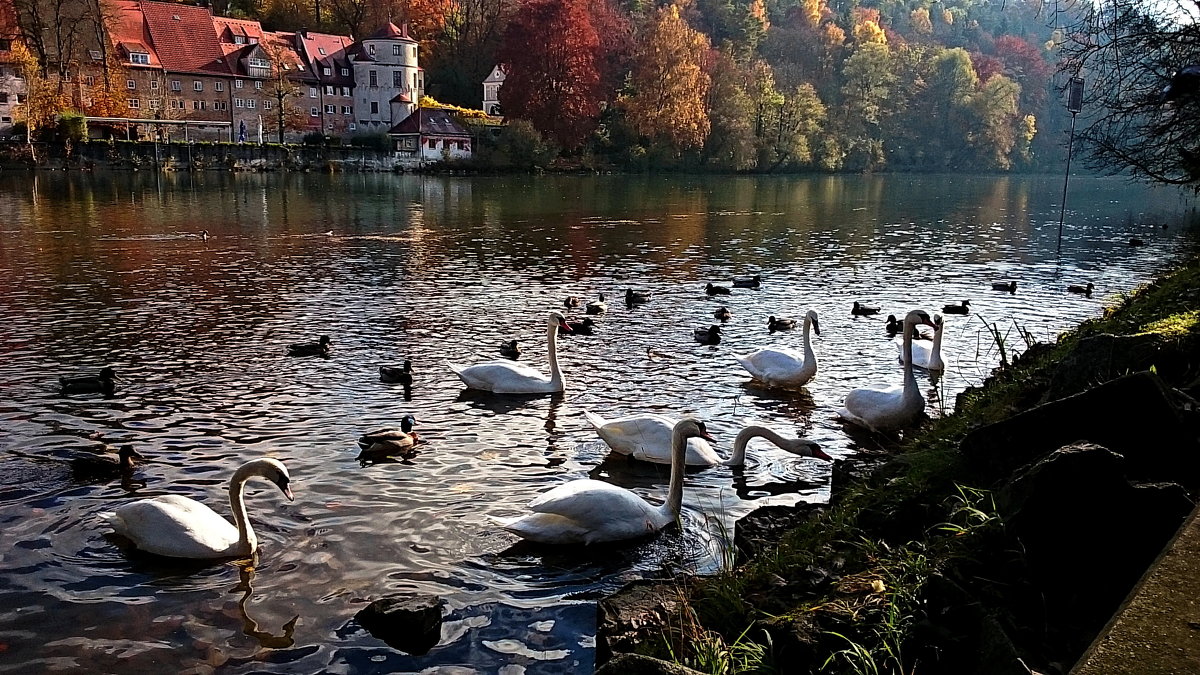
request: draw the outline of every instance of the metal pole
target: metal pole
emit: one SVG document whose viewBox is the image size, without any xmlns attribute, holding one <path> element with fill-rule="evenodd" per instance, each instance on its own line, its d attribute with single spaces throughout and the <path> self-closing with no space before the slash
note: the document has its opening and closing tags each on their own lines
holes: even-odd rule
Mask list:
<svg viewBox="0 0 1200 675">
<path fill-rule="evenodd" d="M 1068 157 L 1064 179 L 1064 183 L 1060 211 L 1060 221 L 1058 231 L 1058 238 L 1056 252 L 1061 253 L 1061 243 L 1065 213 L 1069 175 L 1073 153 L 1073 138 L 1077 114 L 1072 112 L 1072 123 L 1070 131 L 1070 137 L 1068 149 Z"/>
</svg>

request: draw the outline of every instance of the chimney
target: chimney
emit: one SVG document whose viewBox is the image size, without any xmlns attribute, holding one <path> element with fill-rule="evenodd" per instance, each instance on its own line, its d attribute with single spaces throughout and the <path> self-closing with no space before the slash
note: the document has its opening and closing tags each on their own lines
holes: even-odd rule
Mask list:
<svg viewBox="0 0 1200 675">
<path fill-rule="evenodd" d="M 303 39 L 307 39 L 307 28 L 300 28 L 298 31 L 298 35 Z"/>
<path fill-rule="evenodd" d="M 403 38 L 409 39 L 408 28 L 408 22 L 404 22 L 401 26 L 401 33 Z"/>
</svg>

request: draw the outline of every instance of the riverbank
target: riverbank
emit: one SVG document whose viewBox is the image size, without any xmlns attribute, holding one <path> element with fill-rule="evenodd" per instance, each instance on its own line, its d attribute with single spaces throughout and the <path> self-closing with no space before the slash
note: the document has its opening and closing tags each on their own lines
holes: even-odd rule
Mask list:
<svg viewBox="0 0 1200 675">
<path fill-rule="evenodd" d="M 600 656 L 630 652 L 674 661 L 708 672 L 742 672 L 773 668 L 793 672 L 1054 673 L 1070 670 L 1191 512 L 1200 483 L 1195 400 L 1200 390 L 1200 258 L 1193 256 L 1183 265 L 1050 344 L 1035 344 L 988 381 L 959 395 L 955 413 L 897 440 L 895 455 L 842 462 L 835 468 L 833 497 L 829 506 L 764 514 L 738 525 L 739 566 L 720 577 L 640 583 L 601 603 Z"/>
</svg>

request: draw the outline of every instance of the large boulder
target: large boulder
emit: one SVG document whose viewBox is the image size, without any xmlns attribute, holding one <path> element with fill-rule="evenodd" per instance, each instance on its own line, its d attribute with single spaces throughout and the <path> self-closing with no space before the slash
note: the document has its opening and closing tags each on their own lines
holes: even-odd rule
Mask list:
<svg viewBox="0 0 1200 675">
<path fill-rule="evenodd" d="M 1108 381 L 1128 373 L 1154 368 L 1161 375 L 1174 384 L 1180 385 L 1191 370 L 1194 359 L 1193 344 L 1153 333 L 1141 333 L 1129 335 L 1098 334 L 1083 339 L 1054 367 L 1046 400 L 1054 400 L 1082 392 L 1098 383 Z"/>
<path fill-rule="evenodd" d="M 444 600 L 435 595 L 421 594 L 417 595 L 384 598 L 374 601 L 355 615 L 358 623 L 372 634 L 394 648 L 412 655 L 424 655 L 437 644 L 440 638 Z"/>
<path fill-rule="evenodd" d="M 643 655 L 628 653 L 623 653 L 617 655 L 595 671 L 595 675 L 702 675 L 699 671 L 677 664 Z"/>
</svg>

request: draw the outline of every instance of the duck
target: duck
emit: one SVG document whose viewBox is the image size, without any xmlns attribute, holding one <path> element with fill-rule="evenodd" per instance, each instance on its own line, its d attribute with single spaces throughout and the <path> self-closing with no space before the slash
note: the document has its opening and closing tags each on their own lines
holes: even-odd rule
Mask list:
<svg viewBox="0 0 1200 675">
<path fill-rule="evenodd" d="M 529 514 L 498 522 L 502 528 L 528 541 L 546 544 L 588 544 L 628 540 L 655 533 L 678 520 L 682 505 L 682 492 L 685 473 L 684 460 L 690 438 L 713 441 L 703 422 L 685 417 L 671 427 L 671 473 L 666 502 L 657 508 L 630 490 L 592 479 L 579 479 L 557 486 L 531 501 L 527 506 Z"/>
<path fill-rule="evenodd" d="M 625 295 L 625 302 L 629 305 L 648 302 L 652 296 L 652 292 L 639 291 L 635 291 L 631 289 L 627 289 Z"/>
<path fill-rule="evenodd" d="M 1140 247 L 1145 245 L 1145 241 L 1137 237 L 1133 237 L 1128 240 L 1128 246 L 1133 247 Z"/>
<path fill-rule="evenodd" d="M 732 316 L 731 311 L 727 307 L 723 306 L 716 309 L 713 313 L 714 317 L 722 321 L 728 321 Z"/>
<path fill-rule="evenodd" d="M 566 328 L 559 328 L 559 335 L 575 334 L 592 335 L 595 324 L 595 322 L 591 317 L 586 317 L 580 321 L 566 321 Z"/>
<path fill-rule="evenodd" d="M 235 525 L 204 504 L 184 496 L 173 494 L 138 500 L 121 505 L 102 517 L 116 533 L 132 541 L 138 549 L 156 555 L 174 558 L 202 559 L 245 558 L 253 555 L 258 550 L 258 541 L 252 528 L 244 501 L 244 484 L 253 477 L 261 477 L 275 484 L 290 502 L 295 500 L 289 486 L 290 476 L 285 465 L 277 459 L 263 457 L 246 462 L 235 471 L 230 481 L 228 492 Z"/>
<path fill-rule="evenodd" d="M 513 340 L 506 342 L 501 342 L 499 351 L 501 355 L 512 360 L 518 360 L 521 353 L 517 340 Z"/>
<path fill-rule="evenodd" d="M 603 292 L 598 295 L 598 300 L 589 301 L 585 306 L 585 313 L 591 315 L 596 315 L 605 313 L 607 310 L 607 305 Z"/>
<path fill-rule="evenodd" d="M 358 440 L 358 444 L 362 453 L 360 460 L 366 455 L 379 457 L 384 456 L 399 456 L 407 458 L 415 454 L 415 447 L 420 441 L 418 434 L 413 429 L 416 422 L 414 415 L 406 415 L 401 420 L 400 428 L 384 428 L 361 436 Z"/>
<path fill-rule="evenodd" d="M 89 393 L 102 393 L 106 395 L 112 395 L 114 388 L 114 381 L 119 379 L 112 367 L 103 367 L 97 376 L 80 376 L 72 377 L 60 376 L 59 379 L 62 395 Z"/>
<path fill-rule="evenodd" d="M 706 285 L 705 290 L 706 294 L 710 296 L 719 295 L 728 295 L 732 293 L 731 289 L 728 287 L 715 285 L 710 282 Z"/>
<path fill-rule="evenodd" d="M 1067 289 L 1070 293 L 1082 294 L 1089 297 L 1094 289 L 1094 285 L 1091 281 L 1085 285 L 1073 284 L 1068 286 Z"/>
<path fill-rule="evenodd" d="M 570 328 L 562 314 L 554 310 L 548 314 L 547 325 L 548 356 L 550 368 L 550 376 L 546 375 L 525 365 L 506 360 L 497 360 L 469 366 L 446 364 L 459 377 L 468 388 L 502 394 L 531 394 L 552 393 L 564 391 L 565 382 L 557 360 L 557 347 L 556 338 L 560 327 Z"/>
<path fill-rule="evenodd" d="M 1017 288 L 1017 282 L 1014 280 L 1006 282 L 992 282 L 992 289 L 994 290 L 1005 291 L 1014 294 Z"/>
<path fill-rule="evenodd" d="M 734 288 L 759 288 L 761 284 L 761 275 L 757 274 L 752 276 L 734 277 L 732 284 Z"/>
<path fill-rule="evenodd" d="M 928 371 L 945 371 L 945 364 L 941 356 L 941 349 L 944 331 L 943 317 L 939 314 L 934 314 L 933 321 L 935 327 L 932 345 L 919 341 L 914 338 L 911 349 L 913 364 Z M 901 365 L 905 363 L 905 352 L 904 352 L 902 341 L 896 344 L 900 352 L 898 358 Z"/>
<path fill-rule="evenodd" d="M 210 234 L 208 230 L 204 229 L 197 235 L 202 241 L 206 242 L 210 238 Z"/>
<path fill-rule="evenodd" d="M 115 458 L 109 453 L 88 453 L 73 457 L 70 463 L 73 476 L 78 479 L 103 479 L 132 474 L 135 468 L 135 460 L 146 460 L 144 456 L 137 452 L 132 445 L 123 445 L 119 449 Z"/>
<path fill-rule="evenodd" d="M 854 301 L 852 308 L 851 314 L 857 316 L 863 316 L 876 314 L 880 312 L 880 307 L 873 307 L 862 304 L 857 301 Z"/>
<path fill-rule="evenodd" d="M 928 314 L 922 310 L 912 310 L 906 316 L 902 333 L 904 337 L 902 351 L 905 360 L 902 386 L 888 385 L 872 385 L 854 389 L 846 395 L 843 407 L 836 412 L 841 419 L 876 432 L 885 432 L 899 429 L 916 421 L 924 411 L 925 401 L 918 388 L 913 370 L 911 330 L 919 324 L 932 326 L 936 329 Z"/>
<path fill-rule="evenodd" d="M 969 314 L 970 310 L 969 306 L 971 302 L 968 300 L 963 300 L 960 305 L 950 304 L 943 306 L 943 312 L 947 314 L 955 314 L 964 315 Z"/>
<path fill-rule="evenodd" d="M 580 303 L 580 299 L 575 296 L 568 296 L 564 301 L 564 307 L 569 309 L 579 307 Z"/>
<path fill-rule="evenodd" d="M 330 352 L 330 348 L 331 342 L 329 336 L 321 336 L 318 342 L 298 343 L 291 344 L 288 348 L 288 356 L 328 356 Z"/>
<path fill-rule="evenodd" d="M 774 348 L 762 349 L 743 355 L 736 355 L 735 358 L 751 376 L 768 387 L 787 388 L 802 387 L 816 376 L 818 364 L 810 341 L 810 329 L 820 336 L 820 331 L 818 317 L 815 311 L 811 310 L 806 313 L 803 323 L 803 352 L 790 348 Z"/>
<path fill-rule="evenodd" d="M 401 367 L 391 366 L 382 366 L 379 368 L 380 380 L 384 382 L 395 383 L 400 383 L 406 387 L 411 387 L 413 383 L 412 365 L 411 360 L 405 359 Z"/>
<path fill-rule="evenodd" d="M 888 315 L 885 330 L 891 338 L 898 335 L 903 328 L 903 322 L 897 320 L 894 315 Z M 924 333 L 920 332 L 915 326 L 911 332 L 912 340 L 931 340 L 932 338 Z"/>
<path fill-rule="evenodd" d="M 719 345 L 721 338 L 721 330 L 719 325 L 712 325 L 708 328 L 696 328 L 693 332 L 694 340 L 699 343 L 705 345 Z"/>
<path fill-rule="evenodd" d="M 778 318 L 771 314 L 768 321 L 768 330 L 772 333 L 776 331 L 791 330 L 794 328 L 797 322 L 793 319 L 789 318 Z"/>
</svg>

